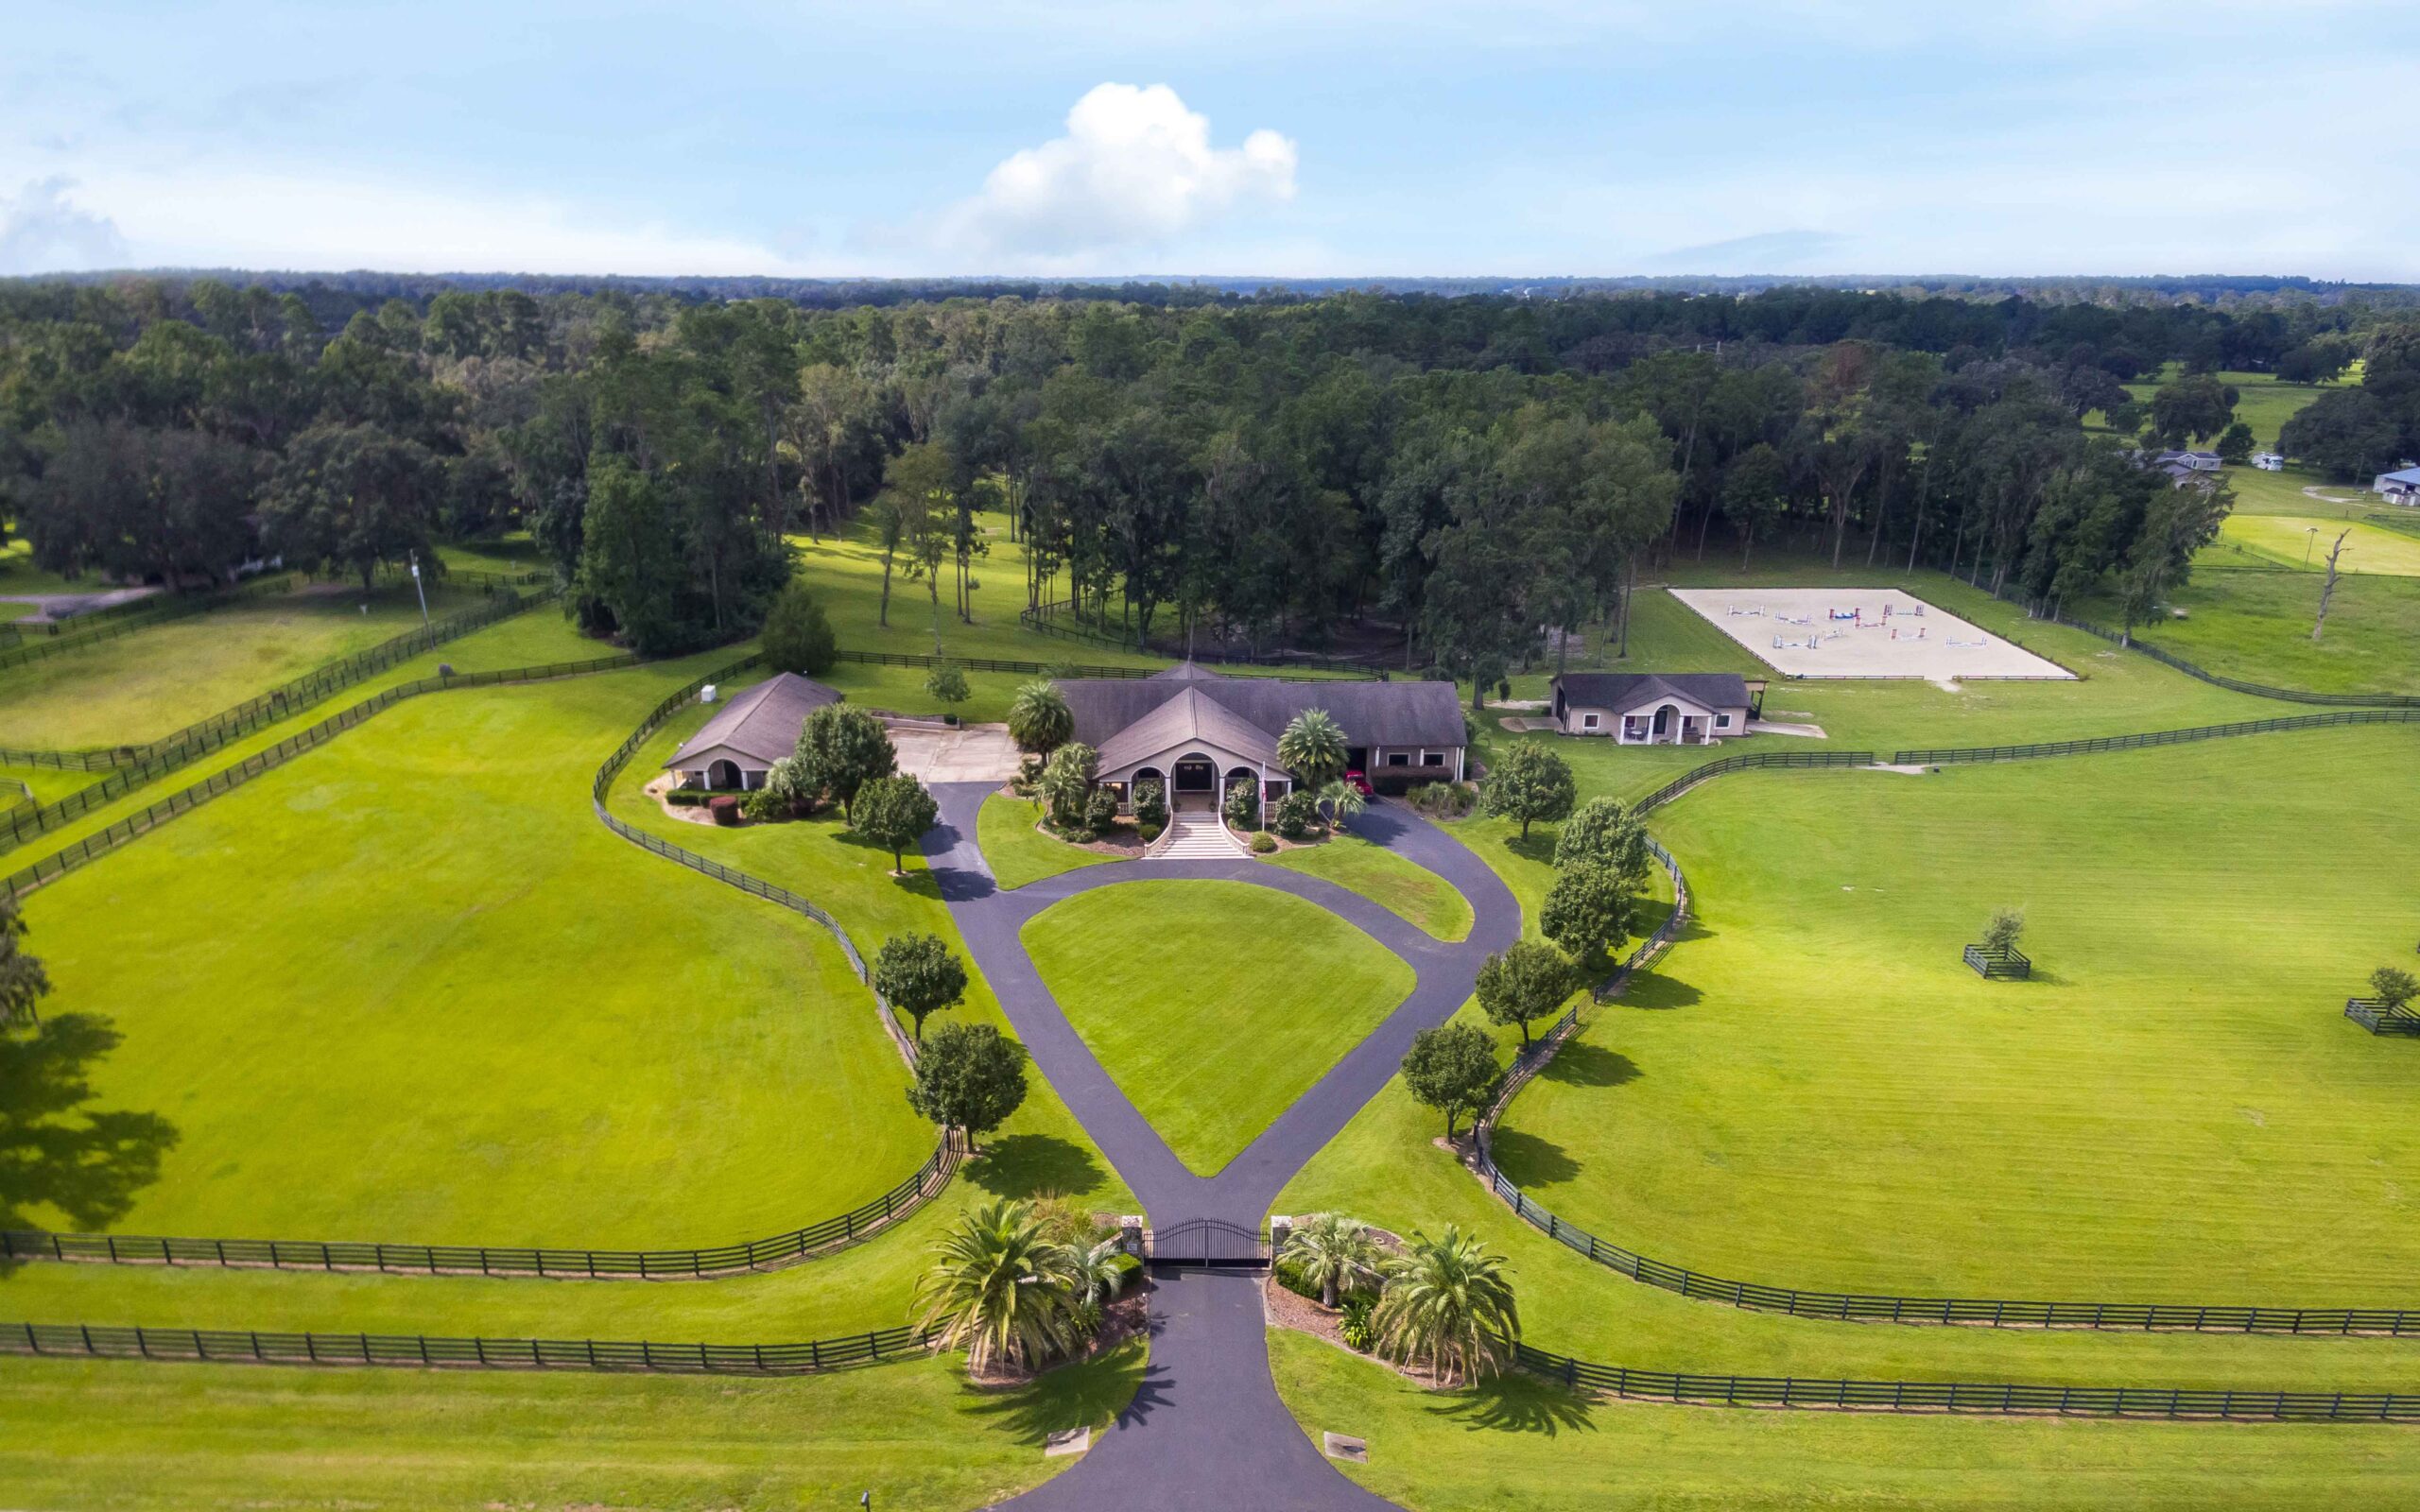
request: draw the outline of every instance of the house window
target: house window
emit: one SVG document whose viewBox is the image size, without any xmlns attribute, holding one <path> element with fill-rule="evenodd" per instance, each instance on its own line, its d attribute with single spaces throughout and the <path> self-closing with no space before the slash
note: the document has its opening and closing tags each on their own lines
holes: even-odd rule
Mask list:
<svg viewBox="0 0 2420 1512">
<path fill-rule="evenodd" d="M 1593 730 L 1598 729 L 1599 725 L 1599 715 L 1593 713 L 1589 713 L 1582 716 L 1582 729 L 1586 730 Z"/>
<path fill-rule="evenodd" d="M 1732 722 L 1731 717 L 1728 713 L 1717 713 L 1714 722 L 1717 729 L 1726 729 L 1730 727 Z"/>
<path fill-rule="evenodd" d="M 1410 764 L 1409 752 L 1389 752 L 1386 759 L 1386 764 L 1391 766 L 1407 766 Z"/>
<path fill-rule="evenodd" d="M 1433 767 L 1443 767 L 1445 764 L 1445 758 L 1443 752 L 1423 752 L 1423 765 Z"/>
</svg>

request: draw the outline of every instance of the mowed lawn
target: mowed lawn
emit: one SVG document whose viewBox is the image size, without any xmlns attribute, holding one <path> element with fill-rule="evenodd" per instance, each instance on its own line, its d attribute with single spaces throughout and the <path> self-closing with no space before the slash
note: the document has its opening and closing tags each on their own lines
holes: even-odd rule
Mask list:
<svg viewBox="0 0 2420 1512">
<path fill-rule="evenodd" d="M 2324 572 L 2329 552 L 2341 535 L 2343 539 L 2343 550 L 2339 561 L 2340 572 L 2395 576 L 2420 576 L 2420 534 L 2410 534 L 2360 521 L 2345 521 L 2332 517 L 2238 513 L 2230 515 L 2222 525 L 2222 537 L 2275 560 L 2316 573 Z"/>
<path fill-rule="evenodd" d="M 1117 856 L 1068 844 L 1038 830 L 1039 806 L 1031 801 L 1005 795 L 993 795 L 985 799 L 978 812 L 977 842 L 999 887 L 1012 889 L 1073 869 L 1117 860 Z"/>
<path fill-rule="evenodd" d="M 1701 787 L 1656 816 L 1653 828 L 1687 868 L 1699 918 L 1674 952 L 1617 1006 L 1595 1015 L 1565 1074 L 1542 1079 L 1512 1105 L 1496 1153 L 1510 1175 L 1565 1218 L 1641 1252 L 1724 1276 L 1816 1289 L 2083 1299 L 2394 1305 L 2393 1277 L 2420 1258 L 2420 1133 L 2404 1115 L 2415 1068 L 2402 1042 L 2371 1038 L 2339 1015 L 2374 966 L 2411 960 L 2420 818 L 2409 802 L 2420 731 L 2392 728 L 2259 736 L 2183 747 L 1907 775 L 1751 772 Z M 2026 908 L 2036 981 L 1984 984 L 1960 962 L 1960 949 L 2001 903 Z"/>
<path fill-rule="evenodd" d="M 1346 832 L 1318 845 L 1283 850 L 1269 858 L 1271 864 L 1322 878 L 1369 898 L 1436 938 L 1458 941 L 1467 937 L 1474 921 L 1468 902 L 1443 878 L 1369 840 Z"/>
<path fill-rule="evenodd" d="M 1026 925 L 1023 943 L 1058 1003 L 1115 1081 L 1189 1168 L 1207 1176 L 1222 1168 L 1405 998 L 1414 984 L 1412 969 L 1355 928 L 1312 903 L 1250 884 L 1165 881 L 1123 884 L 1085 893 L 1054 906 Z"/>
<path fill-rule="evenodd" d="M 1436 1392 L 1300 1332 L 1272 1331 L 1270 1361 L 1278 1389 L 1315 1445 L 1324 1430 L 1364 1437 L 1370 1462 L 1338 1468 L 1357 1484 L 1419 1512 L 1593 1512 L 1608 1508 L 1799 1509 L 1804 1508 L 2076 1509 L 2272 1508 L 2403 1505 L 2420 1498 L 2420 1435 L 2402 1426 L 2196 1424 L 1710 1408 L 1587 1399 L 1529 1375 L 1512 1375 L 1470 1388 Z"/>
<path fill-rule="evenodd" d="M 266 595 L 0 671 L 0 727 L 8 744 L 44 749 L 145 744 L 325 664 L 421 627 L 421 610 L 410 584 L 383 585 L 369 600 L 365 614 L 358 585 L 316 585 L 299 593 Z M 485 602 L 476 593 L 439 588 L 430 593 L 429 613 L 438 619 Z M 554 613 L 544 605 L 532 613 Z"/>
<path fill-rule="evenodd" d="M 412 700 L 33 895 L 26 911 L 57 988 L 44 1010 L 109 1018 L 124 1042 L 87 1067 L 95 1108 L 149 1111 L 174 1126 L 157 1181 L 135 1193 L 116 1229 L 187 1234 L 615 1246 L 716 1244 L 778 1230 L 838 1211 L 891 1185 L 930 1153 L 931 1131 L 904 1106 L 905 1071 L 835 943 L 813 924 L 629 846 L 596 822 L 586 790 L 596 764 L 658 698 L 706 663 L 702 660 L 530 686 L 448 692 Z M 35 1204 L 22 1217 L 55 1224 L 67 1215 Z"/>
<path fill-rule="evenodd" d="M 970 1387 L 959 1359 L 888 1365 L 800 1379 L 297 1368 L 10 1360 L 0 1401 L 0 1480 L 13 1504 L 70 1510 L 233 1506 L 466 1512 L 510 1506 L 701 1509 L 856 1506 L 864 1491 L 883 1512 L 956 1512 L 1027 1489 L 1079 1462 L 1042 1453 L 1047 1434 L 1080 1425 L 1104 1430 L 1142 1382 L 1147 1350 L 1137 1341 L 1016 1389 Z"/>
</svg>

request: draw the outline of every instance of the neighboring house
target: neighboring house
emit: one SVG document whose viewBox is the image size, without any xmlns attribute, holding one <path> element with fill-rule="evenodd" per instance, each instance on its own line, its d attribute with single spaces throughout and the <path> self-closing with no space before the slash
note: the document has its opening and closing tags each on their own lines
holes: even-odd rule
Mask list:
<svg viewBox="0 0 2420 1512">
<path fill-rule="evenodd" d="M 2163 468 L 2176 463 L 2192 472 L 2218 472 L 2223 465 L 2221 457 L 2216 452 L 2166 450 L 2154 455 L 2152 464 Z"/>
<path fill-rule="evenodd" d="M 2372 486 L 2373 490 L 2389 502 L 2406 505 L 2420 505 L 2420 467 L 2407 467 L 2398 471 L 2382 473 L 2377 476 Z"/>
<path fill-rule="evenodd" d="M 1294 717 L 1311 707 L 1324 710 L 1345 732 L 1348 769 L 1360 770 L 1379 788 L 1395 792 L 1421 781 L 1461 781 L 1465 773 L 1465 725 L 1453 683 L 1426 681 L 1302 681 L 1226 677 L 1187 662 L 1144 679 L 1073 679 L 1057 681 L 1073 716 L 1075 739 L 1098 752 L 1098 778 L 1128 806 L 1135 782 L 1159 781 L 1174 804 L 1212 805 L 1237 779 L 1255 782 L 1267 800 L 1281 798 L 1297 784 L 1277 755 L 1277 740 Z"/>
<path fill-rule="evenodd" d="M 1565 673 L 1552 680 L 1550 713 L 1559 729 L 1567 735 L 1609 735 L 1621 744 L 1700 744 L 1747 733 L 1751 699 L 1744 679 L 1733 673 L 1667 674 Z"/>
<path fill-rule="evenodd" d="M 2252 465 L 2258 470 L 2272 472 L 2279 472 L 2283 470 L 2285 460 L 2281 454 L 2272 452 L 2257 452 L 2251 458 Z"/>
<path fill-rule="evenodd" d="M 814 709 L 840 701 L 842 696 L 831 688 L 794 673 L 781 673 L 735 696 L 664 764 L 680 774 L 681 787 L 750 791 L 763 786 L 771 764 L 793 754 L 805 721 Z"/>
</svg>

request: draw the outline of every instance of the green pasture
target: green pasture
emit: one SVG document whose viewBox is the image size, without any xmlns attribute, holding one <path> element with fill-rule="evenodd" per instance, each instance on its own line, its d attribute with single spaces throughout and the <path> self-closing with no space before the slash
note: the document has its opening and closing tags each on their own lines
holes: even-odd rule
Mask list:
<svg viewBox="0 0 2420 1512">
<path fill-rule="evenodd" d="M 2420 1351 L 2410 1339 L 1957 1328 L 1828 1322 L 1694 1299 L 1628 1280 L 1518 1219 L 1435 1141 L 1444 1132 L 1442 1116 L 1413 1101 L 1397 1077 L 1286 1188 L 1271 1206 L 1276 1212 L 1342 1211 L 1399 1232 L 1436 1232 L 1447 1222 L 1478 1234 L 1511 1262 L 1526 1334 L 1531 1344 L 1602 1363 L 1677 1371 L 1779 1376 L 2090 1384 L 2153 1384 L 2344 1390 L 2407 1390 L 2420 1378 Z M 1626 1073 L 1588 1053 L 1561 1055 L 1516 1102 L 1515 1110 L 1555 1080 L 1602 1089 Z M 1508 1062 L 1518 1031 L 1492 1027 L 1468 1005 L 1461 1018 L 1490 1034 Z M 1956 1191 L 1954 1173 L 1932 1183 L 1935 1192 Z M 1497 1143 L 1498 1156 L 1512 1156 L 1518 1138 Z"/>
<path fill-rule="evenodd" d="M 2340 573 L 2420 576 L 2420 535 L 2406 534 L 2357 520 L 2350 522 L 2325 516 L 2251 514 L 2231 516 L 2222 526 L 2222 540 L 2238 544 L 2259 556 L 2307 572 L 2325 572 L 2327 555 L 2341 535 L 2344 548 L 2339 561 Z"/>
<path fill-rule="evenodd" d="M 2327 516 L 2353 515 L 2379 507 L 2377 496 L 2367 491 L 2368 478 L 2346 484 L 2333 479 L 2324 472 L 2294 464 L 2275 472 L 2232 464 L 2222 470 L 2235 496 L 2233 514 L 2296 514 Z"/>
<path fill-rule="evenodd" d="M 2138 637 L 2213 673 L 2273 686 L 2319 692 L 2369 693 L 2420 693 L 2420 580 L 2377 574 L 2341 578 L 2331 602 L 2325 636 L 2316 643 L 2311 638 L 2322 583 L 2318 575 L 2294 570 L 2198 571 L 2188 583 L 2166 595 L 2173 615 L 2138 628 Z M 2071 612 L 2115 626 L 2113 606 L 2099 602 L 2078 605 Z M 2292 712 L 2284 704 L 2259 699 L 2264 714 Z"/>
<path fill-rule="evenodd" d="M 57 988 L 45 1010 L 106 1019 L 124 1040 L 46 1068 L 51 1085 L 89 1079 L 89 1108 L 154 1115 L 159 1179 L 127 1194 L 115 1228 L 183 1234 L 649 1246 L 727 1242 L 832 1213 L 882 1191 L 926 1156 L 931 1135 L 899 1096 L 906 1075 L 866 993 L 822 930 L 616 840 L 588 811 L 593 765 L 694 662 L 523 687 L 455 691 L 412 700 L 35 894 L 26 910 Z M 15 1214 L 19 1224 L 86 1223 L 57 1201 Z"/>
<path fill-rule="evenodd" d="M 1280 1392 L 1315 1445 L 1325 1430 L 1364 1437 L 1370 1463 L 1338 1465 L 1356 1483 L 1418 1512 L 1595 1512 L 1608 1508 L 1877 1508 L 2041 1509 L 2305 1508 L 2330 1504 L 2397 1505 L 2420 1496 L 2420 1435 L 2402 1426 L 2253 1425 L 1727 1409 L 1587 1399 L 1526 1374 L 1439 1392 L 1297 1332 L 1271 1332 L 1271 1369 Z"/>
<path fill-rule="evenodd" d="M 265 595 L 0 671 L 0 727 L 12 744 L 48 749 L 139 744 L 160 737 L 312 670 L 420 627 L 420 605 L 408 581 L 380 587 L 364 614 L 358 586 L 315 585 L 298 593 Z M 475 593 L 439 588 L 430 593 L 429 613 L 440 618 L 484 602 Z M 544 606 L 530 613 L 553 614 Z"/>
<path fill-rule="evenodd" d="M 1077 1461 L 1044 1457 L 1046 1435 L 1074 1426 L 1107 1427 L 1141 1383 L 1147 1352 L 1139 1341 L 1012 1389 L 973 1388 L 955 1358 L 789 1379 L 300 1368 L 11 1360 L 0 1403 L 0 1480 L 17 1504 L 71 1510 L 251 1506 L 485 1512 L 504 1506 L 717 1509 L 856 1505 L 863 1491 L 885 1512 L 958 1512 L 1036 1486 Z"/>
<path fill-rule="evenodd" d="M 1070 844 L 1038 830 L 1039 806 L 1032 801 L 1005 795 L 994 795 L 985 799 L 977 816 L 977 842 L 999 887 L 1012 889 L 1070 870 L 1118 859 L 1113 855 Z"/>
<path fill-rule="evenodd" d="M 2410 892 L 2384 885 L 2420 853 L 2420 823 L 2407 800 L 2419 730 L 2327 730 L 1909 776 L 1858 772 L 1752 773 L 1721 778 L 1657 814 L 1653 828 L 1689 872 L 1697 916 L 1674 952 L 1573 1047 L 1598 1077 L 1543 1082 L 1511 1108 L 1498 1155 L 1508 1174 L 1564 1217 L 1634 1249 L 1720 1275 L 1820 1290 L 2048 1298 L 2393 1306 L 2388 1276 L 2420 1257 L 2408 1192 L 2420 1184 L 2420 1141 L 2397 1115 L 2413 1071 L 2397 1042 L 2374 1039 L 2339 1016 L 2374 966 L 2409 959 L 2417 927 Z M 1959 953 L 1998 904 L 2026 908 L 2035 981 L 1982 983 Z"/>
<path fill-rule="evenodd" d="M 2239 392 L 2234 418 L 2252 428 L 2256 448 L 2274 451 L 2284 423 L 2321 395 L 2336 387 L 2359 386 L 2359 366 L 2335 382 L 2323 385 L 2282 381 L 2273 373 L 2247 371 L 2220 371 L 2214 375 Z M 2175 379 L 2182 369 L 2176 363 L 2167 364 L 2158 375 L 2122 386 L 2133 399 L 2148 406 L 2161 386 Z M 2106 429 L 2105 416 L 2098 410 L 2085 414 L 2084 422 L 2088 428 Z"/>
<path fill-rule="evenodd" d="M 1189 1168 L 1207 1176 L 1221 1169 L 1409 994 L 1415 981 L 1410 967 L 1336 916 L 1289 895 L 1238 883 L 1145 881 L 1095 889 L 1055 905 L 1026 925 L 1023 939 L 1036 968 L 1068 1018 L 1115 1080 Z"/>
<path fill-rule="evenodd" d="M 1442 940 L 1466 939 L 1474 923 L 1469 902 L 1443 879 L 1389 850 L 1347 832 L 1318 845 L 1283 850 L 1269 858 L 1271 864 L 1322 878 L 1374 901 L 1416 927 Z"/>
</svg>

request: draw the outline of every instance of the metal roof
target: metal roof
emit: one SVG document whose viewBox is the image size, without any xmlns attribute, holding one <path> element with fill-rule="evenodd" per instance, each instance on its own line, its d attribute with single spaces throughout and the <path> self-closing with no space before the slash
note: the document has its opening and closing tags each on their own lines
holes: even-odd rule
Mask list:
<svg viewBox="0 0 2420 1512">
<path fill-rule="evenodd" d="M 793 754 L 804 722 L 814 709 L 841 700 L 838 692 L 800 675 L 785 672 L 735 695 L 678 749 L 666 767 L 680 766 L 703 751 L 722 747 L 768 764 Z"/>
</svg>

